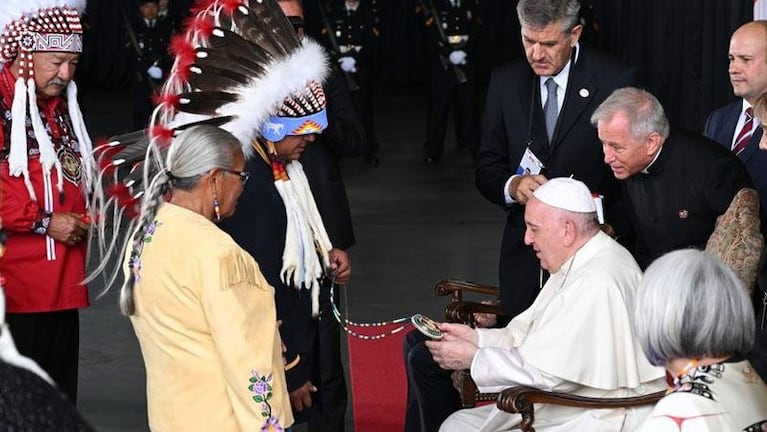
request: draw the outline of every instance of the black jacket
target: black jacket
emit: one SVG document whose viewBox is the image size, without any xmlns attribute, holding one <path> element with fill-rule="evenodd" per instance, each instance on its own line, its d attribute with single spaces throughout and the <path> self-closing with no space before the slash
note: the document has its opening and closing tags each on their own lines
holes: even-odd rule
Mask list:
<svg viewBox="0 0 767 432">
<path fill-rule="evenodd" d="M 490 201 L 509 211 L 501 248 L 500 269 L 501 306 L 512 317 L 525 310 L 537 296 L 539 285 L 539 263 L 531 248 L 523 244 L 524 232 L 524 206 L 516 204 L 506 206 L 503 192 L 505 183 L 516 171 L 529 140 L 531 149 L 546 166 L 543 173 L 548 178 L 571 176 L 585 183 L 591 190 L 605 196 L 606 220 L 622 232 L 629 229 L 621 226 L 628 217 L 616 214 L 621 207 L 620 189 L 610 169 L 603 161 L 603 155 L 596 129 L 590 123 L 590 117 L 599 104 L 616 89 L 636 84 L 636 72 L 595 51 L 581 46 L 576 61 L 571 67 L 567 89 L 552 141 L 548 142 L 540 94 L 539 78 L 524 59 L 497 67 L 492 74 L 482 124 L 482 134 L 475 180 L 479 191 Z"/>
</svg>

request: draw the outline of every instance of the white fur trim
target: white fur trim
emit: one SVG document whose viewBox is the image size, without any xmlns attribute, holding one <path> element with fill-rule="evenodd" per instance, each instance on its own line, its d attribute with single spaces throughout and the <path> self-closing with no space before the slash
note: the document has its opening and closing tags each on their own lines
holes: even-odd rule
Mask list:
<svg viewBox="0 0 767 432">
<path fill-rule="evenodd" d="M 11 109 L 12 120 L 11 129 L 9 161 L 9 171 L 11 176 L 17 177 L 23 174 L 28 176 L 28 154 L 25 121 L 27 106 L 27 89 L 23 78 L 18 78 L 15 83 L 14 96 Z"/>
<path fill-rule="evenodd" d="M 319 312 L 319 281 L 330 264 L 328 253 L 332 246 L 319 213 L 308 183 L 300 162 L 294 161 L 286 164 L 286 170 L 289 176 L 289 180 L 279 180 L 274 182 L 285 206 L 287 218 L 287 224 L 285 242 L 283 253 L 283 263 L 280 274 L 281 280 L 288 285 L 301 289 L 310 289 L 312 298 L 312 316 L 317 316 Z M 318 245 L 320 256 L 316 253 Z"/>
<path fill-rule="evenodd" d="M 87 190 L 91 190 L 93 186 L 92 180 L 95 176 L 95 169 L 96 165 L 93 153 L 92 142 L 87 131 L 78 101 L 78 89 L 76 84 L 72 79 L 67 86 L 67 103 L 69 115 L 74 129 L 74 133 L 78 141 L 82 164 L 82 170 Z"/>
<path fill-rule="evenodd" d="M 244 153 L 248 156 L 254 155 L 250 144 L 257 135 L 261 125 L 280 108 L 287 96 L 296 92 L 303 92 L 310 81 L 323 82 L 328 74 L 328 60 L 325 51 L 319 44 L 308 38 L 304 38 L 302 46 L 290 55 L 267 66 L 267 73 L 263 76 L 252 79 L 250 84 L 242 88 L 227 89 L 226 91 L 240 95 L 239 101 L 219 107 L 216 116 L 234 116 L 233 120 L 223 125 L 222 128 L 232 133 L 240 142 Z M 170 125 L 176 126 L 208 118 L 208 116 L 193 115 L 179 113 Z"/>
<path fill-rule="evenodd" d="M 57 172 L 57 189 L 60 193 L 63 192 L 63 178 L 61 165 L 50 137 L 42 121 L 37 103 L 36 86 L 34 79 L 30 78 L 27 84 L 28 94 L 30 103 L 28 105 L 30 118 L 40 154 L 39 162 L 42 166 L 44 172 L 50 172 L 51 168 L 55 167 Z M 14 123 L 18 120 L 14 119 Z"/>
<path fill-rule="evenodd" d="M 28 163 L 28 155 L 26 129 L 27 91 L 23 78 L 18 78 L 15 83 L 14 98 L 11 109 L 12 121 L 11 126 L 10 151 L 8 159 L 9 163 L 9 175 L 16 177 L 23 176 L 24 182 L 31 200 L 36 202 L 37 198 L 29 176 Z M 21 119 L 19 122 L 14 119 Z"/>
</svg>

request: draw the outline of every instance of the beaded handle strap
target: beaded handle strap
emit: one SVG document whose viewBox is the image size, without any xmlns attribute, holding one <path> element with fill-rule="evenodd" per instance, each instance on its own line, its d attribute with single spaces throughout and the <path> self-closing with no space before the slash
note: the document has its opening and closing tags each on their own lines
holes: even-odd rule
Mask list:
<svg viewBox="0 0 767 432">
<path fill-rule="evenodd" d="M 351 321 L 341 317 L 338 307 L 335 303 L 334 288 L 336 285 L 336 273 L 334 272 L 331 279 L 330 286 L 330 302 L 332 307 L 333 315 L 340 324 L 345 332 L 350 335 L 365 340 L 375 340 L 384 338 L 398 333 L 402 331 L 406 328 L 411 325 L 411 317 L 404 317 L 389 321 L 369 323 L 359 323 Z M 401 325 L 386 332 L 373 335 L 364 335 L 353 330 L 349 327 L 361 327 L 365 328 L 374 327 L 381 327 L 399 324 Z"/>
</svg>

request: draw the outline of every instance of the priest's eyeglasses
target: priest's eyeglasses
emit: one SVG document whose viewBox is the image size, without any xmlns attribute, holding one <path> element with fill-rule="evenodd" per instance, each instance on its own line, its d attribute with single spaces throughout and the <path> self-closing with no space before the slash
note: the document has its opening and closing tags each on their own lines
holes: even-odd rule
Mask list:
<svg viewBox="0 0 767 432">
<path fill-rule="evenodd" d="M 246 183 L 250 176 L 250 172 L 248 171 L 238 171 L 230 169 L 224 168 L 219 168 L 221 171 L 235 175 L 239 176 L 241 181 L 243 185 Z"/>
</svg>

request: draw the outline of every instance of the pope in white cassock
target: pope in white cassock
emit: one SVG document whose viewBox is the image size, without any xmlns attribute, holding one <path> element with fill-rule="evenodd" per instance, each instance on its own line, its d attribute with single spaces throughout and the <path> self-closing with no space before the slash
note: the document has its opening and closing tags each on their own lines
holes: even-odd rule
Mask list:
<svg viewBox="0 0 767 432">
<path fill-rule="evenodd" d="M 426 343 L 435 360 L 442 368 L 457 370 L 470 368 L 472 377 L 482 392 L 496 392 L 511 386 L 522 385 L 592 397 L 630 397 L 658 391 L 665 388 L 663 369 L 651 366 L 632 332 L 629 314 L 642 273 L 630 253 L 610 237 L 600 231 L 596 216 L 596 206 L 588 189 L 582 182 L 568 178 L 555 178 L 539 187 L 525 209 L 525 243 L 533 247 L 542 265 L 551 275 L 532 305 L 502 329 L 476 329 L 460 324 L 439 323 L 446 338 Z M 541 432 L 568 431 L 631 431 L 637 429 L 652 407 L 592 410 L 540 404 L 536 409 L 536 431 Z M 440 432 L 491 431 L 509 431 L 519 428 L 521 416 L 500 411 L 494 404 L 455 412 L 441 425 Z"/>
</svg>

